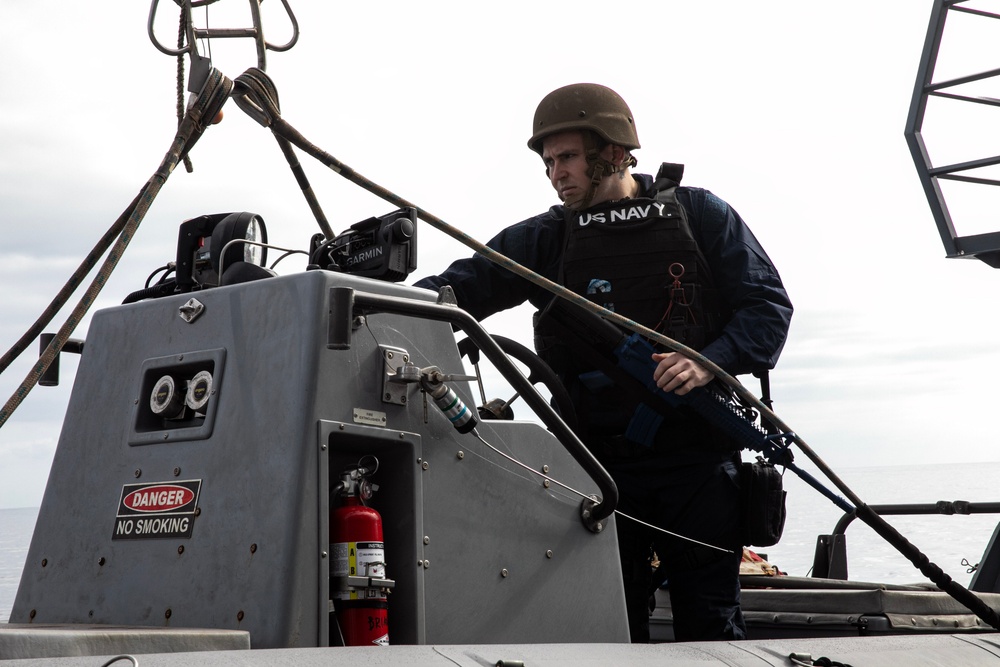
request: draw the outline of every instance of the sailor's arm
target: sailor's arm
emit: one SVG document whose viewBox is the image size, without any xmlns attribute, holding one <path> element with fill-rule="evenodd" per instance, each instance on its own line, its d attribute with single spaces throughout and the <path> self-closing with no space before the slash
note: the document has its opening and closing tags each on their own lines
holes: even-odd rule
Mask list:
<svg viewBox="0 0 1000 667">
<path fill-rule="evenodd" d="M 689 189 L 685 194 L 692 220 L 692 228 L 711 268 L 715 284 L 733 313 L 718 338 L 708 343 L 700 353 L 732 375 L 773 368 L 785 342 L 793 309 L 787 293 L 773 264 L 750 230 L 733 208 L 707 190 Z"/>
</svg>

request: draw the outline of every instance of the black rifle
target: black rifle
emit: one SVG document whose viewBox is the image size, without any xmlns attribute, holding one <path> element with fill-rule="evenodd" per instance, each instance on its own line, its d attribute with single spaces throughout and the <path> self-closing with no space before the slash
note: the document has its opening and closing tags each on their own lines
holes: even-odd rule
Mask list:
<svg viewBox="0 0 1000 667">
<path fill-rule="evenodd" d="M 856 509 L 849 502 L 829 489 L 813 476 L 795 465 L 790 448 L 795 438 L 794 433 L 770 433 L 757 422 L 757 412 L 736 402 L 724 386 L 712 384 L 696 388 L 682 396 L 660 389 L 653 378 L 656 362 L 652 359 L 655 349 L 647 340 L 636 333 L 626 336 L 615 324 L 556 297 L 539 315 L 536 325 L 544 332 L 554 336 L 576 354 L 583 355 L 592 365 L 615 381 L 618 387 L 640 403 L 629 429 L 644 436 L 632 440 L 649 444 L 663 418 L 663 413 L 686 407 L 696 412 L 735 440 L 741 448 L 759 452 L 769 463 L 789 469 L 847 513 L 852 513 Z"/>
</svg>

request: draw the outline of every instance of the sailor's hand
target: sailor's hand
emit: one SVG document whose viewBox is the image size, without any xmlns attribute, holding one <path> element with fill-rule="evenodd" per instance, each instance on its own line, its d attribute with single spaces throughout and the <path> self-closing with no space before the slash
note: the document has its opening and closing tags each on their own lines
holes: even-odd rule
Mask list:
<svg viewBox="0 0 1000 667">
<path fill-rule="evenodd" d="M 714 374 L 693 360 L 677 352 L 670 352 L 666 353 L 653 353 L 652 358 L 657 364 L 653 376 L 657 386 L 666 391 L 673 391 L 678 395 L 684 395 L 697 387 L 705 386 L 715 378 Z"/>
</svg>

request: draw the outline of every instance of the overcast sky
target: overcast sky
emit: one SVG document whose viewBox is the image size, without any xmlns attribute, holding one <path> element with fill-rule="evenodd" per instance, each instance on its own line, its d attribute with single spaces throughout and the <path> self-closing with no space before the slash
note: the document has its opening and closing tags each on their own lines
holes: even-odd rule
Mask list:
<svg viewBox="0 0 1000 667">
<path fill-rule="evenodd" d="M 538 158 L 525 146 L 535 105 L 551 89 L 581 80 L 603 83 L 617 90 L 633 108 L 641 143 L 638 171 L 653 171 L 661 160 L 686 163 L 685 184 L 709 188 L 745 217 L 779 269 L 796 308 L 789 339 L 771 382 L 777 413 L 835 468 L 916 463 L 1000 461 L 996 431 L 997 320 L 988 296 L 998 275 L 979 261 L 947 260 L 904 140 L 903 131 L 932 2 L 903 0 L 845 3 L 658 0 L 611 7 L 608 2 L 292 2 L 302 30 L 298 45 L 286 53 L 269 53 L 268 71 L 279 91 L 283 117 L 312 141 L 357 170 L 484 242 L 503 227 L 544 210 L 556 201 Z M 0 297 L 0 348 L 5 351 L 31 324 L 87 252 L 153 173 L 170 144 L 175 126 L 175 60 L 158 52 L 146 37 L 147 4 L 137 0 L 85 3 L 48 0 L 0 0 Z M 270 134 L 228 103 L 224 122 L 211 128 L 193 150 L 194 174 L 176 171 L 157 198 L 97 307 L 113 306 L 174 255 L 178 223 L 200 214 L 236 210 L 256 211 L 266 220 L 272 243 L 303 248 L 318 228 Z M 0 507 L 36 506 L 40 501 L 76 366 L 74 358 L 64 357 L 61 387 L 36 389 L 0 432 Z M 394 208 L 303 156 L 306 171 L 335 230 Z M 934 159 L 968 159 L 996 136 L 996 120 L 941 114 L 926 127 Z M 972 29 L 947 43 L 940 67 L 953 75 L 997 66 L 975 61 L 995 41 Z M 438 271 L 469 251 L 428 226 L 421 226 L 418 277 Z M 257 61 L 248 41 L 216 41 L 211 45 L 216 66 L 233 79 Z M 487 328 L 530 344 L 530 311 L 524 308 L 486 320 Z M 974 197 L 957 221 L 963 233 L 1000 229 Z M 291 33 L 278 1 L 264 3 L 268 40 L 284 44 Z M 0 376 L 4 402 L 23 379 L 38 348 Z M 176 5 L 164 0 L 157 32 L 167 45 L 176 39 Z M 211 8 L 211 25 L 226 28 L 225 5 L 245 11 L 246 3 L 226 0 Z M 290 260 L 277 267 L 283 273 L 301 270 L 303 262 Z"/>
</svg>

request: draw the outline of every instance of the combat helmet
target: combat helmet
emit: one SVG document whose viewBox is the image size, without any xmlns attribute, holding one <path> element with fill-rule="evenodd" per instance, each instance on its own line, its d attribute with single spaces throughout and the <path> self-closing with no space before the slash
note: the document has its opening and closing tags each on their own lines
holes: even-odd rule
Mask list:
<svg viewBox="0 0 1000 667">
<path fill-rule="evenodd" d="M 591 130 L 606 141 L 631 150 L 640 148 L 632 113 L 622 97 L 608 87 L 591 83 L 581 83 L 561 87 L 546 95 L 539 104 L 534 115 L 532 133 L 528 146 L 537 153 L 542 154 L 542 140 L 548 135 L 571 130 Z"/>
</svg>

